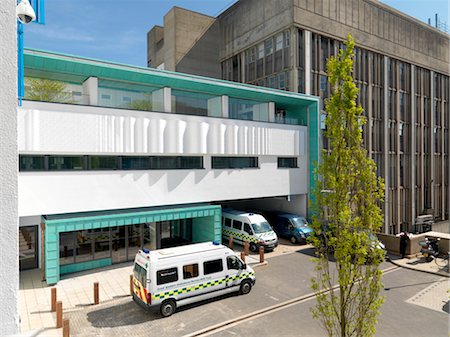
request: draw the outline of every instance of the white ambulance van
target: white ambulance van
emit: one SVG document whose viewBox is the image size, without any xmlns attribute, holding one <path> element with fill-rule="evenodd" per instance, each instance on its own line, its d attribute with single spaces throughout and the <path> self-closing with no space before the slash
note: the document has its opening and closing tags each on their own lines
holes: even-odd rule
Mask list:
<svg viewBox="0 0 450 337">
<path fill-rule="evenodd" d="M 233 236 L 233 240 L 241 244 L 245 241 L 249 242 L 249 247 L 251 251 L 257 251 L 261 245 L 266 250 L 272 250 L 278 246 L 278 237 L 266 219 L 261 215 L 227 208 L 222 210 L 222 234 L 224 238 L 228 240 L 231 234 Z"/>
<path fill-rule="evenodd" d="M 143 249 L 138 252 L 135 258 L 133 276 L 133 300 L 146 309 L 158 306 L 162 316 L 167 317 L 173 314 L 178 307 L 233 292 L 239 292 L 243 294 L 248 294 L 255 283 L 254 270 L 243 262 L 231 249 L 215 242 L 209 242 L 151 251 Z"/>
</svg>

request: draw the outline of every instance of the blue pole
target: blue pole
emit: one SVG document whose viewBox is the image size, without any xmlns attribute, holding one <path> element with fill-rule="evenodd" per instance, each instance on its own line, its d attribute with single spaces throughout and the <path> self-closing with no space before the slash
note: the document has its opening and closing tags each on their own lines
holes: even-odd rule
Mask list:
<svg viewBox="0 0 450 337">
<path fill-rule="evenodd" d="M 22 100 L 24 96 L 24 57 L 23 30 L 23 24 L 19 22 L 17 22 L 17 36 L 18 58 L 18 94 L 19 106 L 22 106 Z"/>
</svg>

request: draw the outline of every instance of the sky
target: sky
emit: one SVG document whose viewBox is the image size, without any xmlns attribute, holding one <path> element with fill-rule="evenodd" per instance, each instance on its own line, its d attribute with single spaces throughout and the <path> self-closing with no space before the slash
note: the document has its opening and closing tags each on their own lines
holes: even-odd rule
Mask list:
<svg viewBox="0 0 450 337">
<path fill-rule="evenodd" d="M 234 0 L 45 0 L 46 25 L 32 24 L 25 26 L 25 47 L 58 52 L 128 64 L 142 66 L 146 66 L 147 53 L 146 48 L 146 33 L 155 25 L 163 25 L 163 17 L 173 6 L 177 6 L 206 14 L 212 16 L 216 16 L 236 1 Z M 435 13 L 438 13 L 440 19 L 448 24 L 449 10 L 448 0 L 381 0 L 386 4 L 425 22 L 431 17 L 433 25 Z"/>
</svg>

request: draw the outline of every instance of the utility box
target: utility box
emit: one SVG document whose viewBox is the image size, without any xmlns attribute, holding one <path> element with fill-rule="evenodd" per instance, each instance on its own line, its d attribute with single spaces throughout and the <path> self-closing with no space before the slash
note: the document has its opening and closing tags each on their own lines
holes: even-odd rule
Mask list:
<svg viewBox="0 0 450 337">
<path fill-rule="evenodd" d="M 413 230 L 415 234 L 427 232 L 432 230 L 432 226 L 434 222 L 434 218 L 432 214 L 429 214 L 425 215 L 421 215 L 416 218 Z"/>
</svg>

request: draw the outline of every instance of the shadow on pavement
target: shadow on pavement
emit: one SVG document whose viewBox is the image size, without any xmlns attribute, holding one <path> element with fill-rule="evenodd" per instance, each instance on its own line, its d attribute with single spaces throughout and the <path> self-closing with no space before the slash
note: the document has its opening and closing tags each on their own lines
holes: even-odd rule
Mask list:
<svg viewBox="0 0 450 337">
<path fill-rule="evenodd" d="M 436 282 L 436 281 L 432 280 L 434 281 L 423 282 L 419 283 L 414 283 L 397 286 L 387 287 L 384 288 L 385 291 L 388 291 L 392 289 L 402 288 L 414 286 L 421 285 L 432 284 Z"/>
<path fill-rule="evenodd" d="M 110 328 L 122 326 L 134 325 L 143 323 L 161 318 L 156 312 L 147 311 L 139 307 L 137 304 L 130 300 L 129 302 L 119 304 L 93 311 L 87 313 L 87 319 L 93 327 L 102 328 L 110 327 Z"/>
<path fill-rule="evenodd" d="M 443 311 L 449 314 L 450 314 L 450 301 L 447 301 L 447 302 L 442 308 Z"/>
<path fill-rule="evenodd" d="M 164 319 L 159 313 L 159 307 L 152 308 L 151 310 L 146 310 L 142 308 L 132 300 L 128 302 L 119 304 L 89 312 L 87 314 L 87 319 L 94 328 L 111 328 L 125 326 L 136 325 L 155 320 Z M 178 308 L 174 314 L 175 315 L 182 312 L 202 305 L 238 295 L 238 292 L 220 296 L 191 304 Z"/>
</svg>

